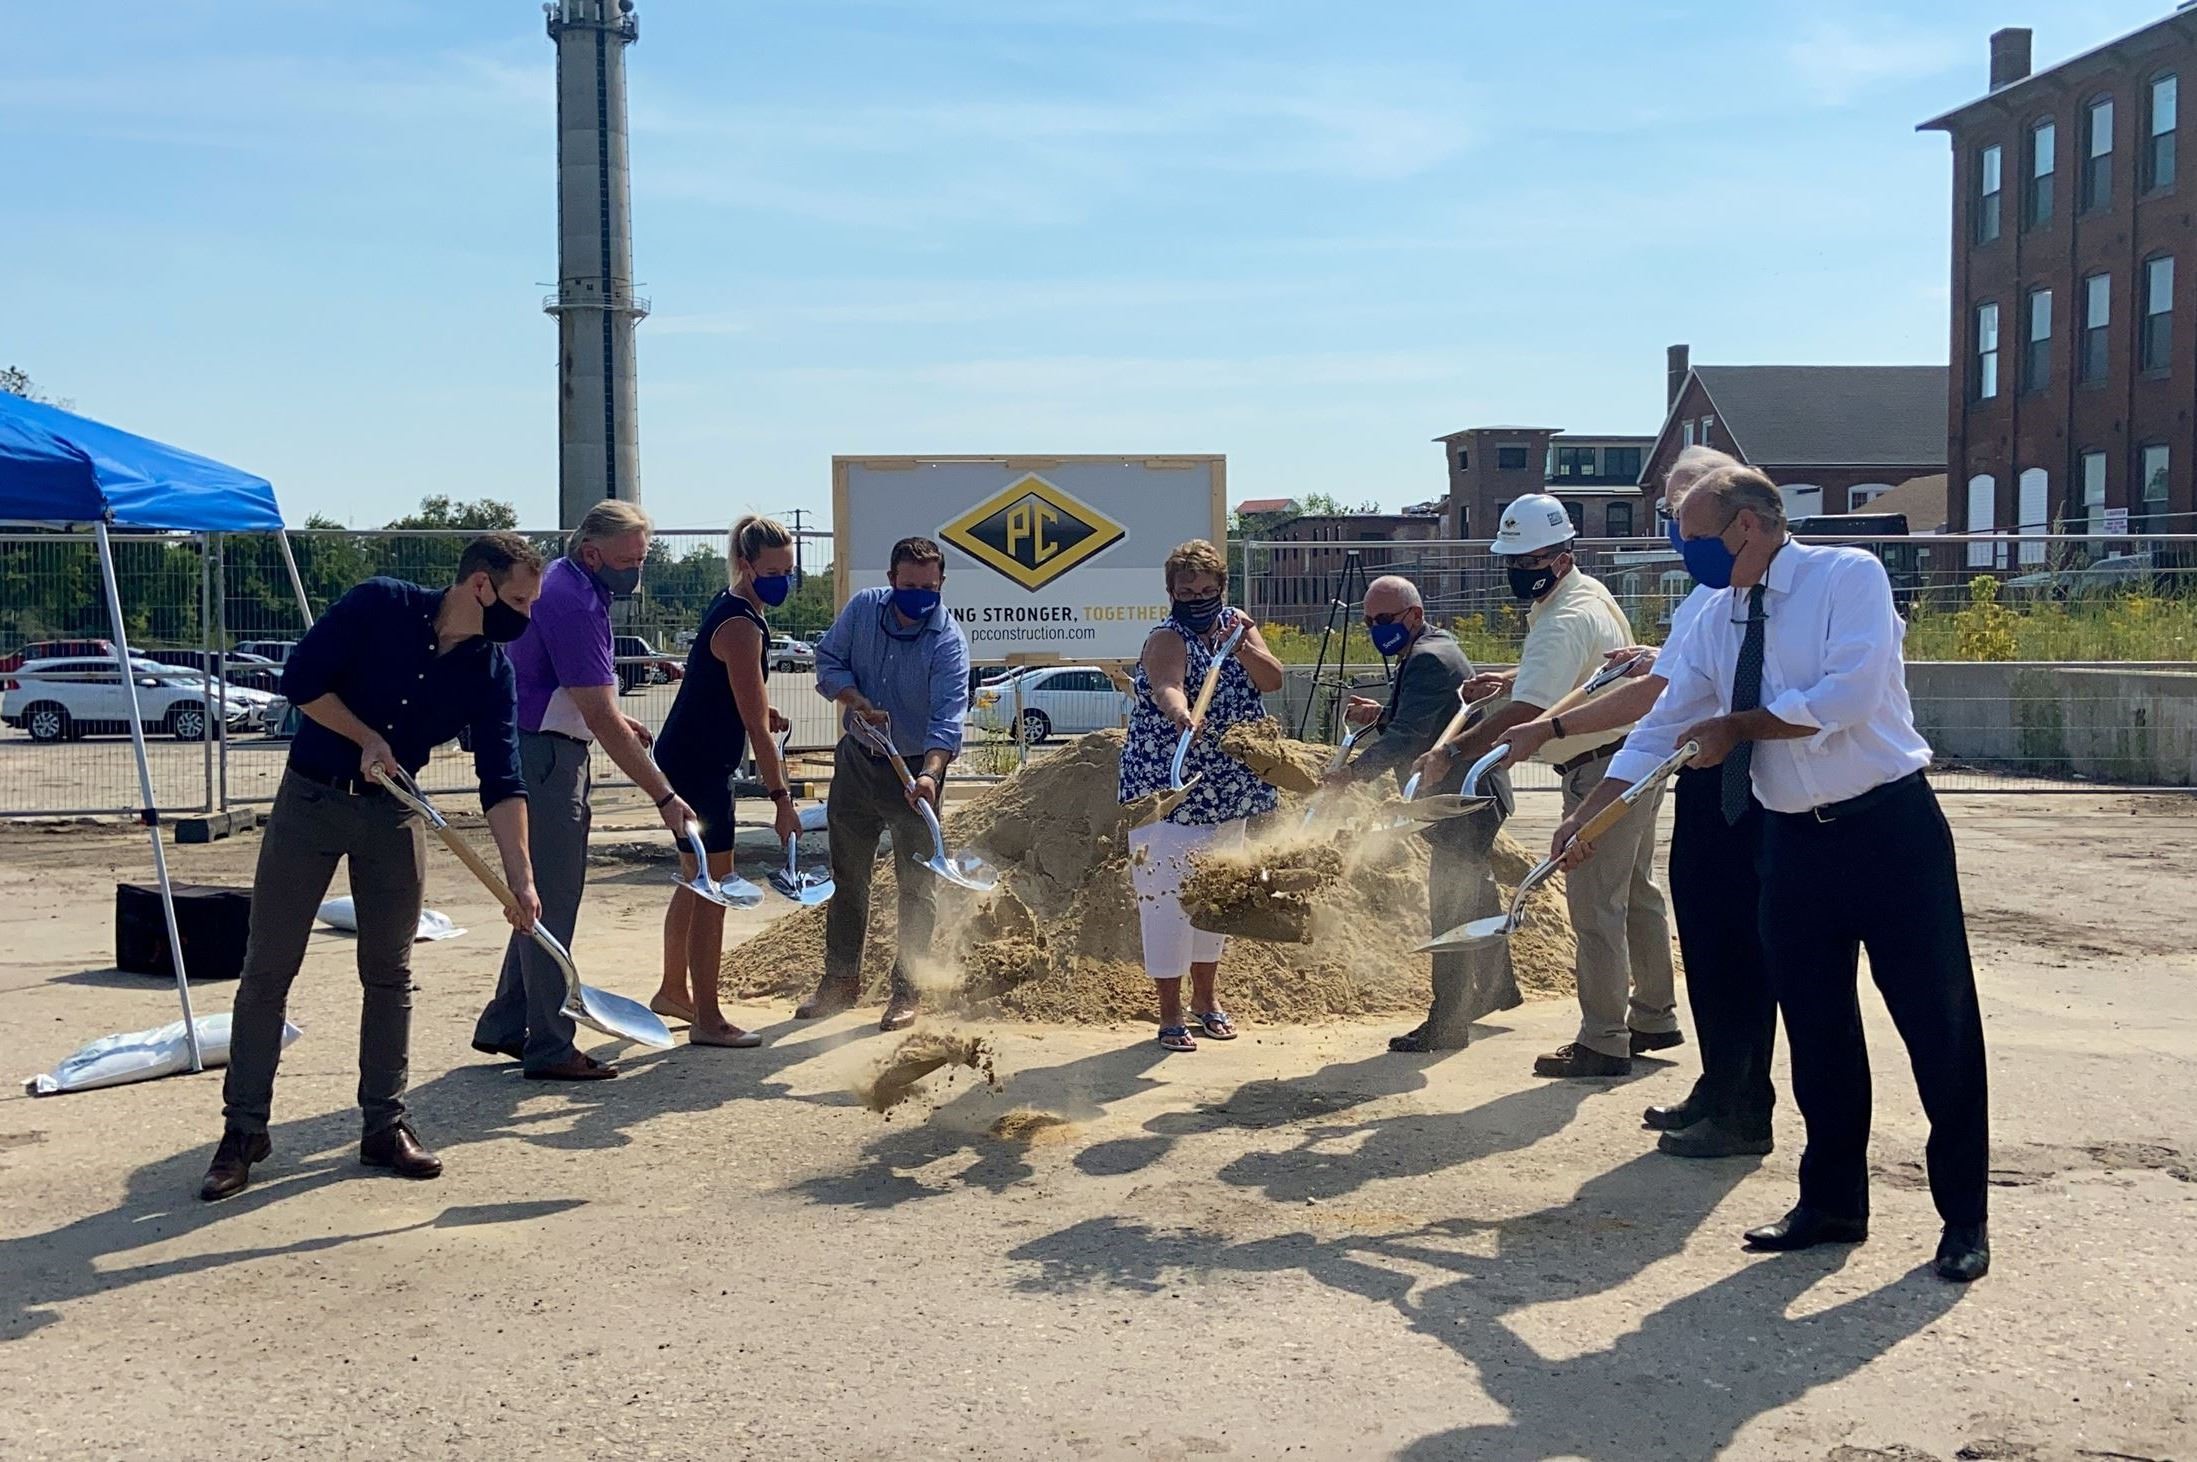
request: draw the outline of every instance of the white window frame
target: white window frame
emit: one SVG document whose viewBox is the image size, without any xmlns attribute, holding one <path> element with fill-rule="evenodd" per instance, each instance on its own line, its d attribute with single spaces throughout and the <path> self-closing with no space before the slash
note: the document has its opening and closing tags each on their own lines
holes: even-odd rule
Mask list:
<svg viewBox="0 0 2197 1462">
<path fill-rule="evenodd" d="M 1996 515 L 1996 480 L 1991 474 L 1977 474 L 1968 479 L 1967 491 L 1966 531 L 1970 533 L 1987 533 L 1994 530 Z M 1967 545 L 1967 562 L 1969 567 L 1987 569 L 2004 564 L 1993 562 L 1998 553 L 2003 553 L 2003 546 L 1986 542 L 1972 542 Z"/>
<path fill-rule="evenodd" d="M 2018 531 L 2025 535 L 2041 535 L 2049 531 L 2049 475 L 2042 467 L 2023 470 L 2018 479 L 2017 500 Z M 2042 564 L 2046 557 L 2046 546 L 2041 537 L 2034 539 L 2025 536 L 2018 546 L 2019 562 L 2024 565 Z"/>
</svg>

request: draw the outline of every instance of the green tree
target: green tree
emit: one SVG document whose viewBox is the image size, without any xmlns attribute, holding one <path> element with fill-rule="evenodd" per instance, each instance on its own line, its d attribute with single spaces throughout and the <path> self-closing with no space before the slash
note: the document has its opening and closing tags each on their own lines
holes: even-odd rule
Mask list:
<svg viewBox="0 0 2197 1462">
<path fill-rule="evenodd" d="M 486 498 L 470 502 L 459 501 L 443 493 L 422 498 L 418 511 L 389 522 L 386 527 L 397 530 L 442 529 L 480 532 L 515 529 L 518 524 L 518 515 L 513 504 Z"/>
<path fill-rule="evenodd" d="M 30 401 L 55 406 L 63 410 L 74 410 L 74 400 L 53 397 L 39 388 L 28 373 L 17 365 L 0 366 L 0 391 L 18 396 Z"/>
</svg>

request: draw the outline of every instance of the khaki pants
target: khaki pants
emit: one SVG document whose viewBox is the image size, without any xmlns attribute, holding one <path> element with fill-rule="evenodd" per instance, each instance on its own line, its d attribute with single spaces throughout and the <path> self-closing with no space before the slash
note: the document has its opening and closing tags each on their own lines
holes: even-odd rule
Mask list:
<svg viewBox="0 0 2197 1462">
<path fill-rule="evenodd" d="M 426 838 L 421 820 L 383 792 L 359 794 L 320 786 L 286 771 L 269 817 L 257 862 L 245 962 L 233 1005 L 231 1056 L 223 1087 L 226 1126 L 260 1134 L 268 1127 L 288 991 L 302 964 L 312 927 L 339 861 L 348 858 L 350 887 L 357 913 L 356 959 L 364 996 L 360 1022 L 358 1099 L 367 1136 L 404 1119 L 412 997 L 410 957 L 422 903 Z"/>
<path fill-rule="evenodd" d="M 1582 1018 L 1576 1042 L 1606 1056 L 1629 1056 L 1631 1031 L 1658 1034 L 1677 1030 L 1668 905 L 1654 878 L 1655 829 L 1662 794 L 1660 788 L 1642 798 L 1596 845 L 1595 857 L 1567 876 L 1567 902 L 1578 945 L 1577 982 Z M 1568 817 L 1605 778 L 1612 759 L 1605 757 L 1571 771 L 1563 781 L 1563 809 Z"/>
<path fill-rule="evenodd" d="M 936 876 L 926 866 L 934 854 L 933 838 L 923 817 L 908 806 L 901 782 L 889 763 L 864 751 L 848 736 L 838 742 L 826 815 L 835 892 L 826 906 L 826 978 L 858 982 L 868 930 L 872 880 L 879 842 L 888 831 L 892 838 L 897 891 L 896 953 L 892 971 L 892 990 L 897 996 L 913 992 L 908 963 L 929 956 L 935 917 Z M 920 759 L 909 759 L 910 770 L 920 770 Z"/>
</svg>

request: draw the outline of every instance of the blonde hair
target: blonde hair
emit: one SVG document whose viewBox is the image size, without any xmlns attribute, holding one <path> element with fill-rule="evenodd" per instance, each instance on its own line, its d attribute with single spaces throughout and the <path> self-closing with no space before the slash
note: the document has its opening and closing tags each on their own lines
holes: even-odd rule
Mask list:
<svg viewBox="0 0 2197 1462">
<path fill-rule="evenodd" d="M 1206 540 L 1191 540 L 1176 547 L 1166 558 L 1164 569 L 1166 586 L 1171 596 L 1179 577 L 1188 574 L 1206 573 L 1216 577 L 1224 594 L 1228 585 L 1228 570 L 1225 557 Z"/>
<path fill-rule="evenodd" d="M 727 562 L 728 580 L 738 580 L 737 564 L 743 561 L 753 566 L 761 553 L 770 549 L 791 547 L 793 540 L 787 529 L 776 520 L 759 514 L 750 513 L 737 520 L 729 530 L 727 544 Z"/>
<path fill-rule="evenodd" d="M 568 555 L 576 553 L 582 545 L 620 537 L 635 532 L 651 532 L 653 528 L 650 518 L 636 503 L 614 499 L 603 501 L 590 508 L 567 538 L 566 551 Z"/>
</svg>

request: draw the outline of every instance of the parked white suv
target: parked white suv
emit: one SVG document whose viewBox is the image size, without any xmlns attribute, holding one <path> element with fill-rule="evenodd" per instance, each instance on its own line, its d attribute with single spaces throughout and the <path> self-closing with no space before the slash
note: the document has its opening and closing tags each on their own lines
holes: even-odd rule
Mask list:
<svg viewBox="0 0 2197 1462">
<path fill-rule="evenodd" d="M 128 697 L 113 659 L 42 659 L 29 662 L 0 680 L 0 721 L 29 733 L 33 740 L 49 743 L 91 734 L 127 734 L 129 727 Z M 209 706 L 215 699 L 203 671 L 133 659 L 139 716 L 146 731 L 169 734 L 179 741 L 198 741 L 210 734 Z M 272 698 L 265 693 L 231 685 L 224 701 L 229 731 L 249 730 L 260 708 Z"/>
<path fill-rule="evenodd" d="M 1037 667 L 978 689 L 966 720 L 988 731 L 1006 733 L 1013 723 L 1018 690 L 1021 704 L 1021 733 L 1026 742 L 1037 744 L 1056 734 L 1076 735 L 1125 725 L 1132 699 L 1117 689 L 1106 672 L 1096 667 Z"/>
<path fill-rule="evenodd" d="M 815 669 L 815 651 L 809 643 L 787 636 L 773 636 L 769 642 L 768 661 L 773 671 L 792 672 Z"/>
</svg>

